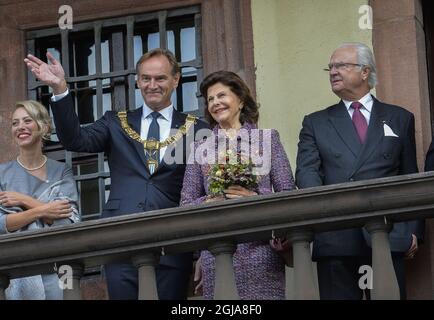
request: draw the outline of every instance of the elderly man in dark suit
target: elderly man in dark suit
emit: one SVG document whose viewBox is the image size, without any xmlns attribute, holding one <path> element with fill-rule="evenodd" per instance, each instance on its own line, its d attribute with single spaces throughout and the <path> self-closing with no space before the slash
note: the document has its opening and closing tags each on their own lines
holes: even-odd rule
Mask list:
<svg viewBox="0 0 434 320">
<path fill-rule="evenodd" d="M 381 102 L 371 95 L 370 90 L 376 85 L 376 69 L 373 54 L 366 45 L 359 43 L 344 43 L 333 52 L 328 67 L 332 91 L 341 99 L 339 103 L 305 117 L 299 139 L 297 160 L 296 183 L 299 188 L 305 188 L 324 185 L 414 173 L 418 172 L 416 161 L 414 115 L 403 108 Z M 357 284 L 361 275 L 358 272 L 360 265 L 370 264 L 370 237 L 364 229 L 356 228 L 315 234 L 313 246 L 313 259 L 317 264 L 320 299 L 361 299 L 364 293 Z M 392 256 L 400 290 L 401 298 L 405 299 L 405 257 L 413 257 L 418 247 L 418 241 L 423 235 L 423 224 L 413 222 L 395 223 L 390 235 Z"/>
<path fill-rule="evenodd" d="M 143 211 L 147 211 L 178 206 L 185 169 L 188 149 L 192 140 L 185 137 L 194 134 L 200 129 L 208 127 L 206 123 L 175 110 L 170 100 L 172 93 L 178 85 L 180 77 L 180 68 L 173 53 L 162 49 L 154 49 L 142 56 L 137 63 L 137 83 L 145 102 L 142 107 L 130 112 L 119 112 L 109 111 L 92 125 L 80 128 L 79 120 L 74 109 L 73 99 L 69 93 L 61 64 L 48 52 L 47 57 L 51 64 L 46 63 L 29 54 L 25 61 L 26 65 L 37 78 L 53 89 L 53 94 L 51 105 L 59 139 L 67 150 L 81 152 L 105 152 L 108 158 L 111 175 L 111 187 L 109 199 L 103 209 L 102 217 L 110 217 Z M 156 270 L 158 295 L 160 299 L 185 299 L 192 267 L 192 253 L 162 256 Z M 109 295 L 110 299 L 138 299 L 138 277 L 137 270 L 132 264 L 111 264 L 105 266 Z M 169 159 L 181 160 L 181 162 L 165 161 Z"/>
</svg>

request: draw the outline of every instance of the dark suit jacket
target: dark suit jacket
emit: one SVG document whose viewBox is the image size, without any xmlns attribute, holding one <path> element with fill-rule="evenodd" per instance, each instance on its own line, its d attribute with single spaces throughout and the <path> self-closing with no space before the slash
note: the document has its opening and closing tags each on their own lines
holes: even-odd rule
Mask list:
<svg viewBox="0 0 434 320">
<path fill-rule="evenodd" d="M 424 170 L 427 171 L 433 171 L 434 169 L 434 140 L 433 138 L 427 153 L 425 162 L 425 166 Z"/>
<path fill-rule="evenodd" d="M 105 112 L 104 116 L 91 125 L 81 128 L 73 105 L 73 101 L 70 94 L 57 102 L 52 102 L 51 104 L 58 137 L 65 148 L 70 151 L 94 153 L 99 152 L 106 152 L 110 169 L 111 185 L 110 196 L 103 209 L 102 217 L 109 217 L 178 206 L 186 164 L 186 148 L 189 149 L 189 140 L 184 136 L 183 143 L 177 142 L 176 152 L 183 152 L 184 164 L 167 164 L 162 162 L 155 173 L 151 176 L 146 166 L 143 145 L 129 137 L 122 128 L 116 112 L 112 111 Z M 160 264 L 174 267 L 191 269 L 191 254 L 178 254 L 161 256 Z M 142 107 L 128 113 L 128 122 L 135 131 L 140 133 L 140 129 L 142 113 Z M 185 123 L 186 115 L 174 110 L 172 120 L 172 128 L 177 128 Z M 199 119 L 194 126 L 194 132 L 209 126 Z M 189 133 L 191 138 L 192 128 Z M 172 154 L 176 151 L 172 148 Z"/>
<path fill-rule="evenodd" d="M 299 188 L 303 188 L 406 174 L 418 172 L 416 160 L 414 118 L 413 114 L 400 107 L 391 105 L 385 104 L 374 98 L 366 141 L 364 145 L 360 143 L 356 130 L 343 102 L 334 105 L 305 117 L 299 139 L 297 160 L 296 183 Z M 346 256 L 369 255 L 370 237 L 367 232 L 359 228 L 320 233 L 315 236 L 313 255 L 314 259 L 323 256 Z M 411 244 L 411 234 L 414 233 L 420 239 L 423 235 L 423 227 L 416 221 L 396 223 L 390 235 L 391 251 L 396 252 L 404 252 L 408 250 Z M 384 125 L 389 126 L 398 137 L 384 135 Z"/>
</svg>

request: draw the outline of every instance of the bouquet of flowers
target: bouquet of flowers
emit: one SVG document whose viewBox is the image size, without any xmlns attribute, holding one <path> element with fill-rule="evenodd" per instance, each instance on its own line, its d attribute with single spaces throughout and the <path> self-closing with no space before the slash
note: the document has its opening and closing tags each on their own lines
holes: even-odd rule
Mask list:
<svg viewBox="0 0 434 320">
<path fill-rule="evenodd" d="M 233 185 L 237 185 L 253 191 L 258 185 L 258 177 L 252 173 L 254 166 L 252 162 L 241 158 L 243 157 L 239 154 L 234 155 L 231 150 L 227 150 L 224 156 L 226 160 L 224 163 L 219 163 L 212 165 L 208 173 L 209 193 L 214 196 L 220 195 L 224 194 L 224 190 Z M 231 156 L 236 156 L 237 162 L 230 161 Z"/>
</svg>

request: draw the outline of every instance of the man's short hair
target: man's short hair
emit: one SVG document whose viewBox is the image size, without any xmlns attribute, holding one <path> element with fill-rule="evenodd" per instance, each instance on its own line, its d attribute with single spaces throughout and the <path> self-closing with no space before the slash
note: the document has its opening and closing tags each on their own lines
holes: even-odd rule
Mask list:
<svg viewBox="0 0 434 320">
<path fill-rule="evenodd" d="M 180 73 L 180 67 L 176 59 L 176 58 L 172 52 L 166 49 L 158 48 L 149 51 L 143 55 L 141 57 L 138 61 L 136 65 L 136 73 L 139 74 L 139 69 L 140 65 L 150 58 L 158 56 L 165 56 L 168 60 L 172 68 L 172 72 L 171 72 L 173 76 Z"/>
</svg>

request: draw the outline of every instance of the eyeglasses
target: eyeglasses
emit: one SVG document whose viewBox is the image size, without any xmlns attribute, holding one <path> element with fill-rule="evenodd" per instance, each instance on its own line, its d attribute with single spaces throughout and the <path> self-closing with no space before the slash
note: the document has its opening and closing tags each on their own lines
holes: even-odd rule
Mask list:
<svg viewBox="0 0 434 320">
<path fill-rule="evenodd" d="M 359 67 L 361 68 L 365 66 L 363 64 L 347 63 L 332 63 L 327 65 L 329 67 L 322 70 L 329 72 L 334 68 L 332 67 L 336 68 L 337 71 L 347 70 L 351 67 Z"/>
</svg>

